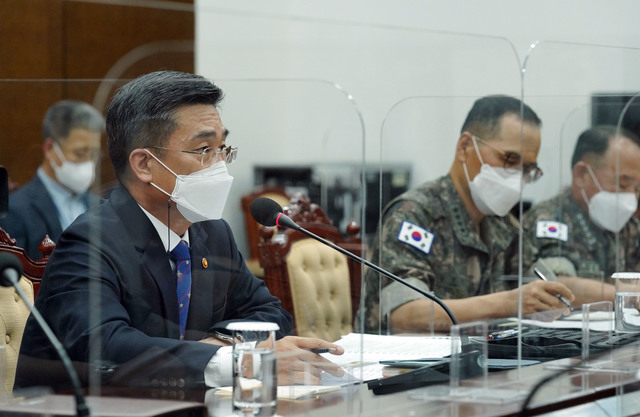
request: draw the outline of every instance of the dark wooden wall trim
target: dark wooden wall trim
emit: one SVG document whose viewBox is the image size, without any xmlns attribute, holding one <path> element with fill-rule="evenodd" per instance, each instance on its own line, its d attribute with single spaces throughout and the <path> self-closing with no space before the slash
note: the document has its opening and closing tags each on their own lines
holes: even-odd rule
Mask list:
<svg viewBox="0 0 640 417">
<path fill-rule="evenodd" d="M 194 72 L 194 27 L 193 0 L 168 0 L 167 5 L 180 5 L 185 7 L 154 9 L 154 8 L 59 0 L 1 0 L 0 5 L 0 115 L 0 165 L 6 166 L 11 180 L 20 184 L 28 181 L 34 174 L 42 159 L 41 142 L 41 123 L 45 111 L 53 102 L 65 98 L 79 99 L 94 104 L 100 82 L 124 56 L 132 57 L 132 51 L 140 52 L 139 57 L 132 59 L 123 71 L 117 71 L 117 77 L 127 80 L 146 72 L 161 69 L 171 69 Z M 105 158 L 101 171 L 101 183 L 109 183 L 114 179 L 109 161 Z M 109 89 L 105 99 L 99 102 L 106 105 L 113 92 L 122 83 L 116 83 Z M 105 107 L 98 109 L 104 113 Z"/>
</svg>

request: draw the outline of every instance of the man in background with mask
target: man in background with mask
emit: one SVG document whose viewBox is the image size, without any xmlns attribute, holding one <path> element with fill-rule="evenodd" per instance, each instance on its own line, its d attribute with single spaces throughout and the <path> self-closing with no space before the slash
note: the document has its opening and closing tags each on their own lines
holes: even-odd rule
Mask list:
<svg viewBox="0 0 640 417">
<path fill-rule="evenodd" d="M 101 136 L 105 128 L 104 118 L 95 108 L 83 102 L 72 100 L 64 100 L 56 103 L 49 108 L 43 120 L 43 161 L 32 180 L 10 195 L 8 216 L 0 222 L 0 226 L 16 240 L 18 246 L 23 247 L 31 258 L 37 260 L 42 256 L 38 248 L 46 234 L 56 243 L 62 231 L 92 204 L 97 204 L 98 198 L 87 191 L 95 178 L 95 170 L 100 151 Z"/>
<path fill-rule="evenodd" d="M 108 150 L 119 184 L 105 202 L 82 215 L 64 231 L 49 261 L 35 304 L 66 348 L 72 361 L 86 365 L 86 373 L 97 372 L 102 384 L 146 386 L 171 389 L 202 388 L 232 384 L 232 353 L 226 325 L 235 321 L 272 322 L 278 324 L 276 351 L 285 353 L 278 358 L 279 384 L 300 382 L 319 384 L 322 369 L 341 376 L 341 369 L 308 348 L 335 348 L 334 354 L 342 354 L 342 348 L 319 339 L 286 336 L 292 331 L 292 319 L 262 281 L 251 274 L 238 250 L 229 226 L 221 217 L 233 178 L 227 173 L 227 165 L 236 158 L 238 149 L 227 143 L 228 133 L 216 108 L 224 93 L 205 77 L 173 71 L 160 71 L 141 76 L 122 87 L 115 95 L 107 110 Z M 35 321 L 30 317 L 23 335 L 15 386 L 50 385 L 59 388 L 68 378 L 57 379 L 42 362 L 58 358 Z"/>
<path fill-rule="evenodd" d="M 518 311 L 518 291 L 505 282 L 507 249 L 517 241 L 517 221 L 508 213 L 520 198 L 521 182 L 528 183 L 536 180 L 543 174 L 536 162 L 540 144 L 540 120 L 533 110 L 516 98 L 505 96 L 487 96 L 477 100 L 468 114 L 457 141 L 455 158 L 448 175 L 426 183 L 403 194 L 389 203 L 382 213 L 382 228 L 377 235 L 372 250 L 372 262 L 426 291 L 430 291 L 443 300 L 460 322 L 516 316 Z M 366 332 L 378 333 L 419 332 L 447 329 L 452 324 L 444 310 L 415 292 L 369 269 L 366 274 L 364 324 Z M 551 316 L 557 316 L 568 309 L 556 295 L 561 295 L 572 302 L 574 297 L 570 289 L 558 282 L 536 281 L 523 286 L 523 315 L 557 309 Z"/>
<path fill-rule="evenodd" d="M 640 221 L 634 216 L 640 191 L 640 139 L 633 133 L 622 130 L 617 132 L 615 126 L 600 126 L 585 130 L 578 138 L 572 158 L 572 185 L 558 195 L 533 207 L 523 216 L 523 228 L 525 232 L 525 243 L 523 247 L 523 268 L 536 267 L 551 276 L 578 277 L 599 279 L 608 278 L 616 271 L 640 271 L 640 258 L 637 257 Z M 614 286 L 606 285 L 598 290 L 606 300 L 614 301 Z"/>
</svg>

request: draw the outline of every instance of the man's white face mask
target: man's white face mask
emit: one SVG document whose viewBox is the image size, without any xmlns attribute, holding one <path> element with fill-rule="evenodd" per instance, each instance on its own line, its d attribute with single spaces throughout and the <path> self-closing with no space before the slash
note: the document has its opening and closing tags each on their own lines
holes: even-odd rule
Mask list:
<svg viewBox="0 0 640 417">
<path fill-rule="evenodd" d="M 522 171 L 512 172 L 502 167 L 494 167 L 483 162 L 474 135 L 472 138 L 473 144 L 479 159 L 482 164 L 480 173 L 477 174 L 471 182 L 465 162 L 463 167 L 469 186 L 472 198 L 474 203 L 480 212 L 486 215 L 490 215 L 505 216 L 520 199 L 522 178 Z"/>
<path fill-rule="evenodd" d="M 81 162 L 77 163 L 68 161 L 57 143 L 53 141 L 53 148 L 60 159 L 62 164 L 58 166 L 54 161 L 50 161 L 58 182 L 76 193 L 80 194 L 86 192 L 93 181 L 95 177 L 95 163 L 92 161 Z"/>
<path fill-rule="evenodd" d="M 592 221 L 597 225 L 609 231 L 616 233 L 620 231 L 633 215 L 637 209 L 638 200 L 635 193 L 627 192 L 611 192 L 603 190 L 598 181 L 591 167 L 587 165 L 588 170 L 599 191 L 588 200 L 584 189 L 581 190 L 585 203 L 588 205 L 589 215 Z"/>
<path fill-rule="evenodd" d="M 224 161 L 216 162 L 209 167 L 192 173 L 188 175 L 177 175 L 153 154 L 149 150 L 145 149 L 151 156 L 176 177 L 176 181 L 172 194 L 167 193 L 151 181 L 151 185 L 170 197 L 176 204 L 179 211 L 189 222 L 194 223 L 209 220 L 220 219 L 234 178 L 229 175 Z"/>
</svg>

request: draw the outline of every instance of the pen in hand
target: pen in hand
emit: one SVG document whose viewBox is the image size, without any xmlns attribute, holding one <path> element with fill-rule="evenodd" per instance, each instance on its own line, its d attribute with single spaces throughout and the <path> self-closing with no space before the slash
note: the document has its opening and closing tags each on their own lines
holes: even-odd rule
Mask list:
<svg viewBox="0 0 640 417">
<path fill-rule="evenodd" d="M 305 349 L 311 352 L 316 354 L 320 354 L 332 352 L 336 351 L 336 348 L 312 348 L 308 349 Z"/>
<path fill-rule="evenodd" d="M 556 295 L 563 304 L 565 304 L 570 311 L 573 311 L 573 309 L 570 302 L 564 297 L 560 294 L 556 294 Z M 533 271 L 536 276 L 540 279 L 544 281 L 548 281 L 546 277 L 536 268 L 534 268 Z"/>
<path fill-rule="evenodd" d="M 334 352 L 338 349 L 334 348 L 313 348 L 309 349 L 305 349 L 312 353 L 314 353 L 318 355 L 322 353 L 325 353 Z"/>
</svg>

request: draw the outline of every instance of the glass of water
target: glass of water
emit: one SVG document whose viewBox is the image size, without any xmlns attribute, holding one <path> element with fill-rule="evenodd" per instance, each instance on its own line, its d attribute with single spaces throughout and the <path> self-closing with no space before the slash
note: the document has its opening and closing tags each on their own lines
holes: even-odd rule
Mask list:
<svg viewBox="0 0 640 417">
<path fill-rule="evenodd" d="M 640 272 L 615 272 L 612 276 L 615 280 L 615 328 L 616 332 L 640 332 Z"/>
<path fill-rule="evenodd" d="M 275 333 L 279 328 L 278 324 L 267 322 L 232 322 L 226 328 L 232 332 L 233 342 L 233 398 L 232 402 L 234 414 L 240 416 L 275 416 L 277 408 L 277 372 L 275 348 Z"/>
</svg>

